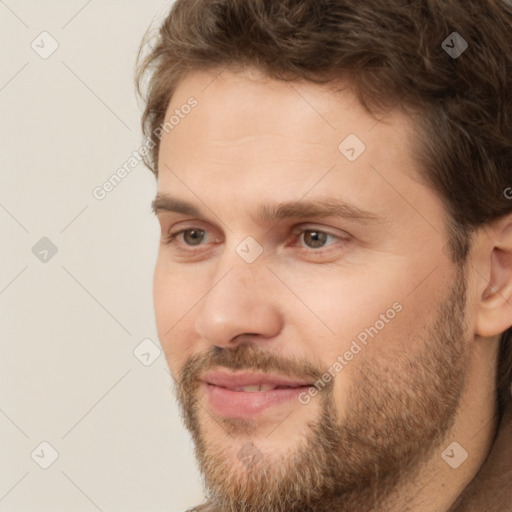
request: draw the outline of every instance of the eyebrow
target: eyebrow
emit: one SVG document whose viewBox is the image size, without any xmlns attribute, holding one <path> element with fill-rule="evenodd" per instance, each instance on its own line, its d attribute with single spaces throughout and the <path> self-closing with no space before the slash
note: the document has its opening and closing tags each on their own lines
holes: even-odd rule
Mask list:
<svg viewBox="0 0 512 512">
<path fill-rule="evenodd" d="M 336 198 L 326 198 L 326 199 L 294 201 L 279 203 L 265 203 L 259 206 L 257 217 L 263 221 L 268 222 L 278 221 L 288 219 L 308 217 L 316 217 L 320 218 L 333 216 L 365 223 L 373 222 L 377 222 L 382 219 L 373 213 L 363 210 L 340 199 Z M 155 215 L 165 212 L 174 212 L 187 215 L 198 216 L 202 215 L 201 210 L 189 202 L 173 197 L 163 193 L 159 193 L 152 202 L 152 210 Z"/>
</svg>

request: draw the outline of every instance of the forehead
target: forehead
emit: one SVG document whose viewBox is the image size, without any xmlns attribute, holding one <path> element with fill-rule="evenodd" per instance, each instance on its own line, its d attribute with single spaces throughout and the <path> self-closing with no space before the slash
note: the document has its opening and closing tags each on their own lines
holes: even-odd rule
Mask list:
<svg viewBox="0 0 512 512">
<path fill-rule="evenodd" d="M 286 82 L 271 79 L 254 70 L 241 72 L 216 70 L 191 72 L 180 82 L 167 109 L 166 118 L 179 115 L 179 122 L 163 135 L 159 155 L 159 191 L 179 191 L 180 197 L 197 202 L 197 194 L 236 202 L 240 196 L 239 208 L 248 208 L 247 198 L 268 197 L 276 201 L 297 200 L 307 195 L 310 200 L 316 195 L 341 195 L 349 202 L 366 210 L 371 202 L 377 216 L 387 210 L 402 214 L 418 201 L 418 195 L 428 194 L 429 190 L 419 184 L 419 174 L 409 147 L 414 127 L 411 119 L 399 110 L 389 111 L 384 117 L 376 118 L 366 111 L 346 84 L 337 88 L 305 82 Z M 183 108 L 192 98 L 198 103 L 193 109 Z"/>
<path fill-rule="evenodd" d="M 179 84 L 168 107 L 166 118 L 170 117 L 175 110 L 186 104 L 190 97 L 197 97 L 198 105 L 190 115 L 200 122 L 203 129 L 195 132 L 196 137 L 206 134 L 216 136 L 217 142 L 225 141 L 242 142 L 244 137 L 279 138 L 284 139 L 288 137 L 298 142 L 323 144 L 337 151 L 338 143 L 349 133 L 354 133 L 370 144 L 391 134 L 405 138 L 412 127 L 412 121 L 398 109 L 373 116 L 364 109 L 352 91 L 350 84 L 341 81 L 323 85 L 305 81 L 289 82 L 271 79 L 253 68 L 237 71 L 227 70 L 193 71 L 186 75 Z M 184 130 L 183 126 L 190 123 L 181 123 L 168 135 L 175 139 Z"/>
</svg>

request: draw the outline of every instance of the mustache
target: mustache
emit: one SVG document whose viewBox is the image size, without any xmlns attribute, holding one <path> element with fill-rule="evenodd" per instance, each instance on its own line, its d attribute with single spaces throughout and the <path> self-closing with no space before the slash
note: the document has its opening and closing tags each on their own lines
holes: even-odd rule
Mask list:
<svg viewBox="0 0 512 512">
<path fill-rule="evenodd" d="M 278 373 L 286 376 L 315 381 L 321 379 L 325 371 L 319 368 L 306 359 L 301 359 L 294 356 L 285 356 L 270 352 L 250 342 L 244 342 L 233 348 L 212 347 L 208 352 L 190 357 L 179 372 L 177 378 L 173 377 L 177 386 L 184 390 L 190 390 L 197 386 L 202 375 L 211 370 L 219 368 L 235 371 L 242 370 L 267 373 Z"/>
</svg>

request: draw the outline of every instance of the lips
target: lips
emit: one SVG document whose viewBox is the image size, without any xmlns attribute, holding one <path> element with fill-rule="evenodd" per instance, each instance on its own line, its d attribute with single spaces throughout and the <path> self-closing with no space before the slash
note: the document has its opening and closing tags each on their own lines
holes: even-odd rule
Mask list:
<svg viewBox="0 0 512 512">
<path fill-rule="evenodd" d="M 258 373 L 239 373 L 235 374 L 218 371 L 205 374 L 202 379 L 202 389 L 208 400 L 208 404 L 212 411 L 223 417 L 253 419 L 268 410 L 270 414 L 276 413 L 287 404 L 299 404 L 298 399 L 299 395 L 305 392 L 311 384 L 307 381 L 299 379 L 291 379 L 281 376 Z"/>
<path fill-rule="evenodd" d="M 296 388 L 314 385 L 304 380 L 296 380 L 288 379 L 284 377 L 266 374 L 246 373 L 231 374 L 218 371 L 208 373 L 201 379 L 206 383 L 224 388 L 233 391 L 255 392 L 260 391 L 270 391 L 275 389 Z"/>
</svg>

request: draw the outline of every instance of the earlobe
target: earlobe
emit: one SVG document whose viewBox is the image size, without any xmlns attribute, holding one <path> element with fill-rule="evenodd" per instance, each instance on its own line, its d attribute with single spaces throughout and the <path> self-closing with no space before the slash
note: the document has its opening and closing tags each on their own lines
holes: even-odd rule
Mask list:
<svg viewBox="0 0 512 512">
<path fill-rule="evenodd" d="M 500 222 L 493 231 L 495 238 L 490 256 L 490 264 L 488 277 L 489 281 L 481 297 L 476 321 L 475 334 L 484 337 L 490 337 L 500 334 L 512 326 L 512 223 L 509 216 L 506 222 Z"/>
</svg>

